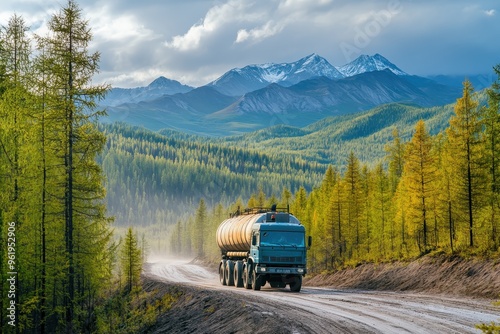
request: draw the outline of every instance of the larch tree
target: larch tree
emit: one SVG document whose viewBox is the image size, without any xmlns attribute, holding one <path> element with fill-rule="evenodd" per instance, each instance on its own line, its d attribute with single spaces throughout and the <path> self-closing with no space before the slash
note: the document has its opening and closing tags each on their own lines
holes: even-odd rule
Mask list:
<svg viewBox="0 0 500 334">
<path fill-rule="evenodd" d="M 399 133 L 398 129 L 394 128 L 392 132 L 393 140 L 391 143 L 386 144 L 385 151 L 387 152 L 386 159 L 388 163 L 389 173 L 389 179 L 391 187 L 392 194 L 395 194 L 398 184 L 403 172 L 404 161 L 405 151 L 405 144 L 402 140 Z"/>
<path fill-rule="evenodd" d="M 372 185 L 373 191 L 371 192 L 374 220 L 373 235 L 377 245 L 379 256 L 386 257 L 389 243 L 388 241 L 393 241 L 394 237 L 393 225 L 388 226 L 391 215 L 391 193 L 389 177 L 387 173 L 384 169 L 382 163 L 379 163 L 375 168 L 372 180 Z"/>
<path fill-rule="evenodd" d="M 139 287 L 140 276 L 142 269 L 143 262 L 142 259 L 141 250 L 138 242 L 138 238 L 131 227 L 129 227 L 123 241 L 121 248 L 121 254 L 120 259 L 122 275 L 125 282 L 125 288 L 127 292 L 131 292 L 135 288 Z"/>
<path fill-rule="evenodd" d="M 194 240 L 196 252 L 196 256 L 200 257 L 204 256 L 204 240 L 205 236 L 204 235 L 207 231 L 208 216 L 207 209 L 204 199 L 201 199 L 198 206 L 196 213 L 193 232 L 194 234 Z"/>
<path fill-rule="evenodd" d="M 79 331 L 77 321 L 84 324 L 86 319 L 76 319 L 77 314 L 79 318 L 92 316 L 92 307 L 86 309 L 83 316 L 81 312 L 83 305 L 78 303 L 96 292 L 99 288 L 100 275 L 106 271 L 99 272 L 101 265 L 105 265 L 106 261 L 94 261 L 98 257 L 106 258 L 107 247 L 111 234 L 108 227 L 109 220 L 106 216 L 104 202 L 105 191 L 102 185 L 102 171 L 94 159 L 102 151 L 106 139 L 98 129 L 96 120 L 105 113 L 96 109 L 98 100 L 102 98 L 108 89 L 108 85 L 92 85 L 92 77 L 98 72 L 100 53 L 89 53 L 88 47 L 92 37 L 87 21 L 83 19 L 81 11 L 75 1 L 70 0 L 59 12 L 53 15 L 48 24 L 49 34 L 39 39 L 44 48 L 44 61 L 51 74 L 50 80 L 47 84 L 47 90 L 52 96 L 56 96 L 47 107 L 52 111 L 52 119 L 58 123 L 58 129 L 52 129 L 52 140 L 59 143 L 59 150 L 55 154 L 60 162 L 60 170 L 64 192 L 60 198 L 63 206 L 62 219 L 64 223 L 64 236 L 65 254 L 67 266 L 66 270 L 64 302 L 66 331 L 71 332 Z"/>
<path fill-rule="evenodd" d="M 431 207 L 432 196 L 435 196 L 436 189 L 435 185 L 437 180 L 436 175 L 435 158 L 432 151 L 432 139 L 426 130 L 424 120 L 420 120 L 417 124 L 413 138 L 407 145 L 405 160 L 402 179 L 407 186 L 410 199 L 410 204 L 406 213 L 410 221 L 411 230 L 414 231 L 417 243 L 421 253 L 429 250 L 429 226 L 432 212 Z"/>
<path fill-rule="evenodd" d="M 16 230 L 16 270 L 25 272 L 25 275 L 18 275 L 16 279 L 16 289 L 21 292 L 15 295 L 16 304 L 24 306 L 28 300 L 32 300 L 35 296 L 29 286 L 34 280 L 33 262 L 35 247 L 35 228 L 26 207 L 31 205 L 32 191 L 31 184 L 33 175 L 30 157 L 33 148 L 29 145 L 32 139 L 29 127 L 32 122 L 31 106 L 33 102 L 33 96 L 29 89 L 32 75 L 32 66 L 30 59 L 32 50 L 30 39 L 27 34 L 29 30 L 23 18 L 14 14 L 9 20 L 8 25 L 0 29 L 0 55 L 2 70 L 0 105 L 0 176 L 4 187 L 0 196 L 1 220 L 5 222 L 14 222 Z M 25 315 L 19 306 L 16 310 L 16 320 Z M 29 326 L 26 321 L 21 321 L 18 326 L 25 329 Z M 2 236 L 7 235 L 1 230 Z"/>
<path fill-rule="evenodd" d="M 353 154 L 355 153 L 351 151 L 347 161 L 347 168 L 343 180 L 346 199 L 346 208 L 345 213 L 347 216 L 345 222 L 346 224 L 344 229 L 349 251 L 348 257 L 351 258 L 354 250 L 359 257 L 359 250 L 362 240 L 361 222 L 364 203 L 361 179 L 361 173 L 359 159 Z"/>
<path fill-rule="evenodd" d="M 497 79 L 487 91 L 488 99 L 488 105 L 483 107 L 484 119 L 484 128 L 485 152 L 486 163 L 488 174 L 489 189 L 487 189 L 488 197 L 489 213 L 486 219 L 489 223 L 490 227 L 490 249 L 498 249 L 500 242 L 500 227 L 498 222 L 500 219 L 500 132 L 500 65 L 494 66 L 494 71 L 497 75 Z"/>
<path fill-rule="evenodd" d="M 471 248 L 475 245 L 474 240 L 474 235 L 475 223 L 477 222 L 479 210 L 484 206 L 485 183 L 484 147 L 482 135 L 483 127 L 480 110 L 477 99 L 473 95 L 474 90 L 470 81 L 466 80 L 463 85 L 463 93 L 462 97 L 458 99 L 454 108 L 455 113 L 450 120 L 450 125 L 447 131 L 448 140 L 453 159 L 452 170 L 453 179 L 452 184 L 456 200 L 457 207 L 461 213 L 459 216 L 466 225 L 468 237 L 468 244 Z"/>
<path fill-rule="evenodd" d="M 334 194 L 332 200 L 334 210 L 337 238 L 336 236 L 337 244 L 335 255 L 336 254 L 339 261 L 343 258 L 346 248 L 346 243 L 345 232 L 342 227 L 343 227 L 343 213 L 345 209 L 345 194 L 342 177 L 338 176 L 336 184 L 334 186 Z"/>
<path fill-rule="evenodd" d="M 318 232 L 322 237 L 317 239 L 318 247 L 318 256 L 324 269 L 328 269 L 328 265 L 333 266 L 333 262 L 334 256 L 333 257 L 335 238 L 335 229 L 336 227 L 334 217 L 333 195 L 334 187 L 337 178 L 337 174 L 333 167 L 329 165 L 322 183 L 320 187 L 320 196 L 321 206 L 323 209 L 322 213 L 318 221 Z"/>
<path fill-rule="evenodd" d="M 437 194 L 438 205 L 441 219 L 443 220 L 442 224 L 446 234 L 447 244 L 450 248 L 451 252 L 454 252 L 455 248 L 456 233 L 455 224 L 457 212 L 455 208 L 454 195 L 452 187 L 452 177 L 454 160 L 452 150 L 448 149 L 450 144 L 446 137 L 446 133 L 440 133 L 435 140 L 435 146 L 439 178 L 438 183 L 438 189 L 441 189 Z"/>
</svg>

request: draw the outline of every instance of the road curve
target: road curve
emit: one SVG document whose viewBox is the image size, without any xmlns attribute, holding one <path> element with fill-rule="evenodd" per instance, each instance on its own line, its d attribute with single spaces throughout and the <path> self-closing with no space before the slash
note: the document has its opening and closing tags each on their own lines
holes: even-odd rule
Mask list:
<svg viewBox="0 0 500 334">
<path fill-rule="evenodd" d="M 259 291 L 248 290 L 241 288 L 222 286 L 219 282 L 217 273 L 187 261 L 162 259 L 151 261 L 147 275 L 156 280 L 193 285 L 201 288 L 222 290 L 234 293 L 239 299 L 243 295 L 251 297 L 253 303 L 264 304 L 272 312 L 287 314 L 295 320 L 293 333 L 453 333 L 481 333 L 474 326 L 479 323 L 487 323 L 500 320 L 499 309 L 492 306 L 490 301 L 461 298 L 453 298 L 411 293 L 399 293 L 319 288 L 304 286 L 300 293 L 293 293 L 286 289 L 270 288 L 267 284 Z"/>
</svg>

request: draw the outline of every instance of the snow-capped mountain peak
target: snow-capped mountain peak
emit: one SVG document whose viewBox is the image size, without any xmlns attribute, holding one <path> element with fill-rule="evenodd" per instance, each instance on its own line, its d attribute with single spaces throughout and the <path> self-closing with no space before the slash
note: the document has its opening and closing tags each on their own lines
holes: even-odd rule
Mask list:
<svg viewBox="0 0 500 334">
<path fill-rule="evenodd" d="M 388 69 L 397 75 L 402 75 L 406 76 L 408 74 L 400 69 L 395 65 L 378 53 L 372 56 L 366 55 L 362 55 L 357 58 L 353 61 L 349 63 L 338 68 L 338 69 L 343 75 L 347 77 L 367 72 L 378 71 Z"/>
<path fill-rule="evenodd" d="M 331 79 L 340 79 L 344 77 L 338 70 L 325 59 L 314 53 L 291 63 L 270 63 L 250 65 L 240 68 L 234 68 L 207 85 L 212 86 L 224 94 L 236 96 L 241 95 L 254 90 L 262 88 L 272 83 L 276 83 L 285 86 L 290 86 L 304 80 L 316 77 L 324 76 Z"/>
</svg>

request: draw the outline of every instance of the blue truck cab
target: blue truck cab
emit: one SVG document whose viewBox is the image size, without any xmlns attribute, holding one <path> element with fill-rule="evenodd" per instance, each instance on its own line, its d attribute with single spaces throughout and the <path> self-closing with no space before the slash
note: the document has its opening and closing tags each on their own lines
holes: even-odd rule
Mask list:
<svg viewBox="0 0 500 334">
<path fill-rule="evenodd" d="M 280 212 L 272 211 L 253 213 L 246 216 L 238 216 L 223 222 L 217 233 L 220 238 L 219 242 L 222 252 L 222 259 L 218 269 L 222 285 L 232 285 L 257 290 L 268 284 L 272 287 L 284 287 L 288 284 L 291 291 L 297 292 L 301 290 L 303 276 L 307 273 L 307 251 L 311 245 L 311 238 L 306 238 L 305 228 L 295 216 L 287 212 Z"/>
</svg>

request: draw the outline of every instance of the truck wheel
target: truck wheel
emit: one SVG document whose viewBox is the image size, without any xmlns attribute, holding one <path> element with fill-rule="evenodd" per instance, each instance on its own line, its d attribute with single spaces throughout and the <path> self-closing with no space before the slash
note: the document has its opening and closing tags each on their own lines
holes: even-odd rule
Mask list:
<svg viewBox="0 0 500 334">
<path fill-rule="evenodd" d="M 221 260 L 220 264 L 219 265 L 219 279 L 221 284 L 223 285 L 227 285 L 226 277 L 225 276 L 226 260 Z"/>
<path fill-rule="evenodd" d="M 225 273 L 226 277 L 225 277 L 227 285 L 230 286 L 234 286 L 234 262 L 230 260 L 227 260 L 226 263 Z"/>
<path fill-rule="evenodd" d="M 243 263 L 240 261 L 236 261 L 234 267 L 234 272 L 233 277 L 234 275 L 234 282 L 236 287 L 243 287 L 243 275 L 242 277 L 243 271 Z"/>
<path fill-rule="evenodd" d="M 249 289 L 253 288 L 252 287 L 252 286 L 249 275 L 249 268 L 251 271 L 251 265 L 245 264 L 243 266 L 242 278 L 243 276 L 243 284 L 244 288 Z"/>
<path fill-rule="evenodd" d="M 260 275 L 256 275 L 258 274 L 254 272 L 252 274 L 252 286 L 253 290 L 258 291 L 260 290 L 262 283 L 261 284 L 261 279 Z"/>
<path fill-rule="evenodd" d="M 302 283 L 302 276 L 296 276 L 292 282 L 290 284 L 290 290 L 293 292 L 300 292 Z"/>
</svg>

